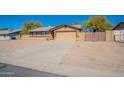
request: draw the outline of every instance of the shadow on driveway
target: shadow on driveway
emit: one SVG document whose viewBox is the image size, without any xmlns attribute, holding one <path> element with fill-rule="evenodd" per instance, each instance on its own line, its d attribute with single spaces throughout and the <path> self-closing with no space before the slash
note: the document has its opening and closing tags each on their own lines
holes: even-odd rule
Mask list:
<svg viewBox="0 0 124 93">
<path fill-rule="evenodd" d="M 0 77 L 63 77 L 65 76 L 50 73 L 46 72 L 39 71 L 35 70 L 22 67 L 15 66 L 7 64 L 0 63 Z"/>
</svg>

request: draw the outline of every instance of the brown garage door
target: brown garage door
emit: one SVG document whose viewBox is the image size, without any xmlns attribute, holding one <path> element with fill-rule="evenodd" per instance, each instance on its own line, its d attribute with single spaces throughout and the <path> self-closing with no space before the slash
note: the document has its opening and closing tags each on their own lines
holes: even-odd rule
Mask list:
<svg viewBox="0 0 124 93">
<path fill-rule="evenodd" d="M 106 36 L 105 32 L 86 32 L 85 35 L 85 41 L 105 41 L 105 36 Z"/>
<path fill-rule="evenodd" d="M 66 32 L 67 31 L 63 32 L 58 32 L 60 31 L 56 32 L 56 38 L 54 39 L 59 40 L 76 40 L 76 32 L 68 32 L 70 31 Z"/>
</svg>

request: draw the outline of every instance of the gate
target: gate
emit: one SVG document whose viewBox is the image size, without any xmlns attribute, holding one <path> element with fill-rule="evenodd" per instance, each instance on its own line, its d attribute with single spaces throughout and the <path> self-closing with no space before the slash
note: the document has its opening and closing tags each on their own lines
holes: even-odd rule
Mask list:
<svg viewBox="0 0 124 93">
<path fill-rule="evenodd" d="M 86 32 L 85 35 L 85 41 L 105 41 L 106 35 L 106 33 L 104 32 Z"/>
</svg>

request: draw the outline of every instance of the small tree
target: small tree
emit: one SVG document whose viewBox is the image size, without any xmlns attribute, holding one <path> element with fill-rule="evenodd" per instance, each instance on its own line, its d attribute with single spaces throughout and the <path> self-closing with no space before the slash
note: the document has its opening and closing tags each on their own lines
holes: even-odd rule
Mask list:
<svg viewBox="0 0 124 93">
<path fill-rule="evenodd" d="M 93 32 L 100 31 L 111 30 L 112 28 L 112 24 L 109 22 L 108 21 L 106 17 L 104 16 L 93 16 L 95 17 L 91 17 L 88 21 L 83 23 L 83 28 L 91 28 Z"/>
<path fill-rule="evenodd" d="M 75 25 L 79 25 L 81 23 L 77 22 L 76 21 Z"/>
<path fill-rule="evenodd" d="M 41 27 L 43 25 L 39 22 L 24 22 L 23 25 L 23 29 L 22 34 L 28 34 L 29 32 L 29 30 L 35 29 Z"/>
</svg>

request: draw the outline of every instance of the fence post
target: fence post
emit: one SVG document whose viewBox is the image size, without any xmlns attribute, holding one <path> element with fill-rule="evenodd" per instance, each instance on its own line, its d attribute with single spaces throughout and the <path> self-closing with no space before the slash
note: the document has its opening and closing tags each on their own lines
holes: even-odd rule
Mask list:
<svg viewBox="0 0 124 93">
<path fill-rule="evenodd" d="M 106 41 L 109 41 L 107 42 L 112 41 L 113 41 L 114 37 L 113 36 L 113 31 L 108 31 L 107 29 L 106 34 Z"/>
<path fill-rule="evenodd" d="M 85 41 L 85 32 L 79 32 L 78 34 L 79 36 L 77 40 L 80 41 Z"/>
</svg>

